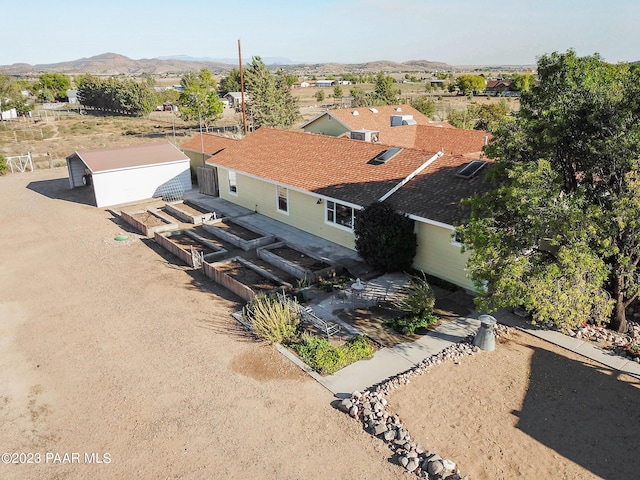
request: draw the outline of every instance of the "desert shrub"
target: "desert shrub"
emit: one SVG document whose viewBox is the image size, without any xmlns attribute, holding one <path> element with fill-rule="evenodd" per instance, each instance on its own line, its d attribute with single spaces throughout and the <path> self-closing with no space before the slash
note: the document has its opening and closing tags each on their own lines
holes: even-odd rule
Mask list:
<svg viewBox="0 0 640 480">
<path fill-rule="evenodd" d="M 407 270 L 411 265 L 417 249 L 417 243 L 413 220 L 405 215 L 399 213 L 391 206 L 383 202 L 375 202 L 356 213 L 354 230 L 356 250 L 366 263 L 375 268 L 386 272 Z"/>
<path fill-rule="evenodd" d="M 272 343 L 282 343 L 291 338 L 295 335 L 300 321 L 299 315 L 276 297 L 259 294 L 250 303 L 245 306 L 243 314 L 245 318 L 250 324 L 254 333 L 259 337 Z"/>
<path fill-rule="evenodd" d="M 322 375 L 330 375 L 353 362 L 370 357 L 375 353 L 375 348 L 366 337 L 360 336 L 341 346 L 332 346 L 327 339 L 305 333 L 298 340 L 291 342 L 288 346 L 299 355 L 302 360 L 314 370 Z"/>
<path fill-rule="evenodd" d="M 410 277 L 410 283 L 404 290 L 403 294 L 394 303 L 394 307 L 404 312 L 417 316 L 428 315 L 432 313 L 435 302 L 435 296 L 432 289 L 424 274 L 421 276 L 415 275 Z"/>
<path fill-rule="evenodd" d="M 3 175 L 7 173 L 8 171 L 8 166 L 6 160 L 4 156 L 0 155 L 0 175 Z"/>
<path fill-rule="evenodd" d="M 438 322 L 438 317 L 432 314 L 435 303 L 435 295 L 425 275 L 423 273 L 421 276 L 415 275 L 410 278 L 410 283 L 404 290 L 403 294 L 392 304 L 405 315 L 389 320 L 385 323 L 401 333 L 411 335 L 419 328 L 426 328 L 435 324 Z"/>
</svg>

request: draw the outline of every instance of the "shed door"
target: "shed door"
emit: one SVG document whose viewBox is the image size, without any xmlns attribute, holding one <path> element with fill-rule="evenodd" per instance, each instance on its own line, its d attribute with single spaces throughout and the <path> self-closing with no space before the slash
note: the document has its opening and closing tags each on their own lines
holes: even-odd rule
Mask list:
<svg viewBox="0 0 640 480">
<path fill-rule="evenodd" d="M 198 167 L 197 170 L 197 180 L 200 193 L 207 195 L 214 196 L 218 196 L 217 181 L 216 170 L 212 168 Z"/>
</svg>

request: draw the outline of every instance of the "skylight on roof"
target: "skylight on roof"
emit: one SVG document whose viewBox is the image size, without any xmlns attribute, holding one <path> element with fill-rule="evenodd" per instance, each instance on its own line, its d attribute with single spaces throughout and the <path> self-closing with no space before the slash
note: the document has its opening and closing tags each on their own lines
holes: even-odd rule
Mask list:
<svg viewBox="0 0 640 480">
<path fill-rule="evenodd" d="M 471 179 L 486 165 L 487 161 L 478 160 L 474 160 L 464 166 L 456 172 L 455 176 L 460 178 Z"/>
<path fill-rule="evenodd" d="M 370 111 L 375 114 L 376 113 L 378 113 L 378 110 L 375 108 L 370 108 Z"/>
<path fill-rule="evenodd" d="M 396 147 L 392 147 L 388 149 L 381 152 L 373 158 L 366 163 L 374 165 L 379 165 L 387 163 L 388 161 L 400 152 L 403 148 Z"/>
</svg>

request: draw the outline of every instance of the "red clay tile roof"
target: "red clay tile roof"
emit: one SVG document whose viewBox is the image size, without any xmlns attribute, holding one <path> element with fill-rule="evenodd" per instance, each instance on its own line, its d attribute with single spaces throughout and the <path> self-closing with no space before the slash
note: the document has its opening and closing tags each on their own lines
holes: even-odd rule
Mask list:
<svg viewBox="0 0 640 480">
<path fill-rule="evenodd" d="M 361 206 L 365 206 L 377 200 L 435 155 L 436 151 L 426 151 L 404 148 L 384 165 L 371 165 L 366 162 L 390 147 L 384 145 L 314 134 L 274 129 L 263 127 L 207 161 L 210 165 L 217 165 L 285 185 Z M 459 200 L 471 195 L 478 183 L 477 179 L 466 180 L 453 176 L 459 167 L 471 159 L 446 154 L 390 197 L 390 201 L 404 212 L 444 222 L 460 217 Z"/>
<path fill-rule="evenodd" d="M 163 143 L 90 150 L 78 150 L 66 158 L 79 157 L 93 173 L 130 168 L 183 161 L 189 161 L 188 157 L 171 143 L 167 142 Z"/>
<path fill-rule="evenodd" d="M 210 155 L 214 155 L 224 149 L 238 142 L 238 140 L 216 134 L 206 133 L 198 134 L 189 140 L 180 145 L 183 150 L 189 150 Z M 204 152 L 202 151 L 204 143 Z"/>
</svg>

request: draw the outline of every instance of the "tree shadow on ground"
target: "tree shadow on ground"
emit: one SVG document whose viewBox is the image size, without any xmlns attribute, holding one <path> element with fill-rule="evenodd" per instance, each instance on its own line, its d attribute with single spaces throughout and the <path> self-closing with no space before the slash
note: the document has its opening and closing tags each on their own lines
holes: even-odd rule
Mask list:
<svg viewBox="0 0 640 480">
<path fill-rule="evenodd" d="M 640 396 L 640 379 L 624 376 L 626 381 L 620 381 L 618 372 L 603 366 L 596 367 L 538 348 L 532 347 L 534 351 L 531 361 L 530 382 L 521 410 L 512 412 L 519 417 L 517 428 L 558 453 L 602 478 L 634 478 L 640 469 L 640 456 L 636 453 L 640 447 L 640 411 L 637 407 Z"/>
</svg>

